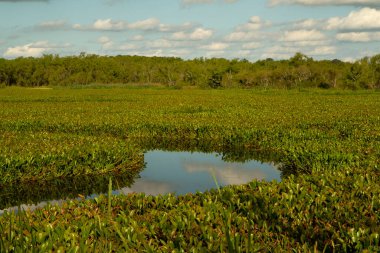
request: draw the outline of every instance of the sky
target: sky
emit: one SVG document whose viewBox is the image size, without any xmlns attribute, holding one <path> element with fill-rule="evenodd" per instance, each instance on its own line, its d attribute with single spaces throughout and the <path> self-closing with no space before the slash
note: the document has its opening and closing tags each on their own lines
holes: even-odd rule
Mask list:
<svg viewBox="0 0 380 253">
<path fill-rule="evenodd" d="M 268 58 L 279 59 L 287 59 L 299 52 L 315 59 L 340 59 L 346 61 L 351 61 L 380 53 L 380 0 L 0 0 L 0 57 L 10 59 L 21 57 L 39 57 L 45 54 L 77 55 L 83 52 L 89 54 L 112 55 L 172 56 L 187 59 L 202 57 L 211 58 L 215 57 L 247 59 L 251 61 Z"/>
</svg>

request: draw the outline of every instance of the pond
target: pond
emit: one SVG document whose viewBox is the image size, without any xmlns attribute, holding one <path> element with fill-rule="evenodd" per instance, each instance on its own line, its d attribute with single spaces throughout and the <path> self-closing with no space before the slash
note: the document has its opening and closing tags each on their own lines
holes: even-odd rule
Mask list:
<svg viewBox="0 0 380 253">
<path fill-rule="evenodd" d="M 216 184 L 220 186 L 242 184 L 250 182 L 254 179 L 271 181 L 274 180 L 281 181 L 280 172 L 273 163 L 263 163 L 254 160 L 246 162 L 227 162 L 222 159 L 222 155 L 215 153 L 189 152 L 171 152 L 157 150 L 147 152 L 144 156 L 146 167 L 140 174 L 141 178 L 137 179 L 135 183 L 130 187 L 121 189 L 117 192 L 121 193 L 142 192 L 152 195 L 171 193 L 181 194 L 201 192 L 217 187 Z"/>
<path fill-rule="evenodd" d="M 149 151 L 144 154 L 145 168 L 137 175 L 124 175 L 112 176 L 114 181 L 113 185 L 120 188 L 113 191 L 113 194 L 144 193 L 148 195 L 154 195 L 172 193 L 179 195 L 188 193 L 203 192 L 218 186 L 232 185 L 248 183 L 254 179 L 270 181 L 274 180 L 281 181 L 281 173 L 274 163 L 264 163 L 254 160 L 249 160 L 244 162 L 226 161 L 224 154 L 214 153 L 192 152 L 178 152 L 157 150 Z M 1 209 L 16 210 L 18 205 L 23 209 L 34 209 L 46 205 L 47 202 L 60 204 L 64 199 L 70 199 L 77 198 L 79 194 L 92 198 L 107 191 L 109 175 L 97 178 L 80 178 L 66 179 L 47 183 L 22 186 L 21 185 L 0 189 L 0 194 L 1 198 L 0 205 L 0 214 L 4 212 Z"/>
</svg>

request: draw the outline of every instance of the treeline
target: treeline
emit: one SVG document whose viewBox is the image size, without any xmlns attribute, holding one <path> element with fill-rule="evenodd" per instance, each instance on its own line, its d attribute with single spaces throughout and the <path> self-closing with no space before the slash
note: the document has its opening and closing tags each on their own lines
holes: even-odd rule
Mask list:
<svg viewBox="0 0 380 253">
<path fill-rule="evenodd" d="M 380 88 L 380 54 L 372 57 L 366 57 L 353 63 L 343 62 L 339 60 L 325 60 L 317 61 L 300 53 L 295 54 L 291 59 L 276 61 L 272 59 L 260 60 L 254 63 L 246 60 L 235 59 L 231 60 L 216 58 L 209 59 L 199 58 L 191 60 L 169 57 L 116 56 L 102 56 L 82 53 L 78 56 L 61 57 L 57 55 L 45 55 L 39 58 L 17 58 L 12 60 L 0 59 L 0 86 L 27 86 L 109 84 L 159 84 L 179 87 L 185 85 L 216 88 L 221 87 L 241 87 L 245 88 L 260 87 L 293 88 L 309 87 L 332 88 L 365 89 Z"/>
</svg>

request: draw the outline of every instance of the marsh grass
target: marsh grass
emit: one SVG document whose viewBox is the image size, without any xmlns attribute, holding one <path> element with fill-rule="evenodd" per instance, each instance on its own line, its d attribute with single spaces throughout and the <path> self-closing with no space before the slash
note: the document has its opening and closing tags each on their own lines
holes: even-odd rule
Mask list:
<svg viewBox="0 0 380 253">
<path fill-rule="evenodd" d="M 6 182 L 17 183 L 26 179 L 42 180 L 48 177 L 97 174 L 103 171 L 126 171 L 140 165 L 143 148 L 137 145 L 136 139 L 144 139 L 156 146 L 195 147 L 200 143 L 210 150 L 232 150 L 236 147 L 258 150 L 257 154 L 275 153 L 278 161 L 282 163 L 283 177 L 281 182 L 253 181 L 249 184 L 219 188 L 202 193 L 179 196 L 167 195 L 154 197 L 137 194 L 114 196 L 107 195 L 84 201 L 69 201 L 61 206 L 47 206 L 33 212 L 5 213 L 0 218 L 0 252 L 47 252 L 51 251 L 84 252 L 182 252 L 256 252 L 379 252 L 380 216 L 380 144 L 380 98 L 378 92 L 323 91 L 289 91 L 211 90 L 127 89 L 123 88 L 103 89 L 75 89 L 29 90 L 18 88 L 0 89 L 0 117 L 1 185 Z M 236 159 L 236 154 L 229 152 L 231 159 Z M 117 177 L 107 183 L 115 185 Z"/>
</svg>

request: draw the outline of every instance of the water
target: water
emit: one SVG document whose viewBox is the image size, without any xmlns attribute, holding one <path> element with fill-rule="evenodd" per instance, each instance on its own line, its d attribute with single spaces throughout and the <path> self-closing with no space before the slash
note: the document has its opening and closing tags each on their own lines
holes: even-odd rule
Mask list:
<svg viewBox="0 0 380 253">
<path fill-rule="evenodd" d="M 229 162 L 224 160 L 226 157 L 217 153 L 187 152 L 174 152 L 155 150 L 144 153 L 144 160 L 147 166 L 137 175 L 119 175 L 114 178 L 114 185 L 118 185 L 122 188 L 114 190 L 113 194 L 143 193 L 150 195 L 166 194 L 167 193 L 182 194 L 199 192 L 203 192 L 216 187 L 215 178 L 219 186 L 243 184 L 250 182 L 254 179 L 270 181 L 274 180 L 281 181 L 281 174 L 277 167 L 272 163 L 263 163 L 258 161 L 252 160 L 244 162 Z M 39 208 L 49 203 L 61 204 L 66 199 L 74 199 L 80 194 L 92 198 L 107 191 L 108 183 L 108 176 L 105 177 L 91 178 L 82 178 L 57 181 L 40 184 L 2 188 L 0 192 L 1 199 L 0 204 L 0 209 L 8 208 L 6 210 L 17 210 L 19 205 L 23 209 L 32 209 Z M 0 216 L 4 211 L 0 210 Z"/>
<path fill-rule="evenodd" d="M 202 192 L 216 187 L 216 183 L 213 176 L 214 175 L 219 186 L 244 184 L 249 182 L 254 179 L 271 181 L 274 180 L 281 181 L 280 172 L 273 163 L 262 163 L 254 160 L 243 163 L 237 162 L 227 162 L 222 160 L 222 156 L 215 153 L 183 152 L 150 151 L 145 154 L 146 167 L 140 174 L 141 178 L 137 180 L 130 188 L 122 188 L 116 192 L 121 193 L 142 192 L 152 195 L 171 193 L 179 194 L 194 193 L 198 191 Z"/>
</svg>

